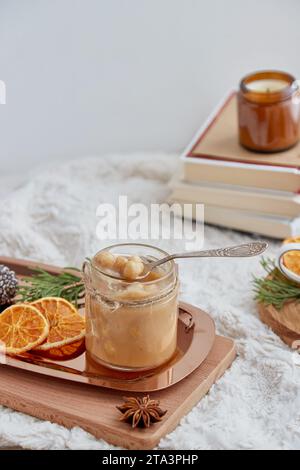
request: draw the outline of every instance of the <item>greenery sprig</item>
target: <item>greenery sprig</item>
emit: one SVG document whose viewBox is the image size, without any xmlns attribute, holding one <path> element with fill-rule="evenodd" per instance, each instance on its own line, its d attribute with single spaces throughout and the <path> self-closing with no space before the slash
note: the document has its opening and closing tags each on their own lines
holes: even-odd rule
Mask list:
<svg viewBox="0 0 300 470">
<path fill-rule="evenodd" d="M 265 271 L 266 275 L 265 277 L 254 277 L 253 284 L 254 282 L 254 291 L 256 295 L 255 299 L 259 302 L 267 305 L 271 305 L 280 310 L 286 302 L 294 300 L 296 301 L 300 301 L 300 286 L 292 281 L 289 280 L 283 276 L 276 266 L 274 260 L 262 258 L 261 264 Z"/>
<path fill-rule="evenodd" d="M 77 268 L 65 268 L 62 273 L 58 275 L 54 275 L 42 269 L 38 268 L 33 270 L 34 275 L 24 277 L 21 284 L 18 287 L 17 292 L 18 300 L 21 302 L 32 302 L 44 297 L 60 297 L 64 298 L 76 306 L 78 306 L 80 300 L 84 298 L 85 292 L 84 283 L 80 274 L 76 275 L 75 272 L 81 273 Z"/>
</svg>

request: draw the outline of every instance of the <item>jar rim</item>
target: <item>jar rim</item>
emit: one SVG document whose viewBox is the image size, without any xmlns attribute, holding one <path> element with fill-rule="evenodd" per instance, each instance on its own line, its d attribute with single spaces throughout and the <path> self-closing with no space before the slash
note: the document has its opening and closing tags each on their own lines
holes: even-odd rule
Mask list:
<svg viewBox="0 0 300 470">
<path fill-rule="evenodd" d="M 140 247 L 153 249 L 160 253 L 161 253 L 162 257 L 166 257 L 170 255 L 169 253 L 153 245 L 148 244 L 136 243 L 122 243 L 118 244 L 114 244 L 104 248 L 98 251 L 90 260 L 91 265 L 93 269 L 100 274 L 112 279 L 117 282 L 121 282 L 121 283 L 130 285 L 134 283 L 134 281 L 127 281 L 123 279 L 119 279 L 94 264 L 94 259 L 101 253 L 105 251 L 109 251 L 118 247 L 123 248 L 127 246 L 134 247 Z M 164 273 L 165 274 L 158 279 L 155 279 L 151 281 L 143 281 L 143 284 L 148 285 L 154 284 L 162 281 L 166 279 L 173 272 L 175 268 L 175 264 L 173 260 L 168 261 L 170 269 Z M 135 282 L 139 282 L 138 280 Z"/>
<path fill-rule="evenodd" d="M 246 100 L 247 99 L 250 101 L 262 103 L 274 103 L 285 100 L 291 97 L 295 91 L 299 90 L 299 86 L 297 81 L 295 77 L 289 73 L 277 70 L 261 70 L 249 74 L 242 78 L 239 87 Z M 265 79 L 276 79 L 286 81 L 287 83 L 286 87 L 285 87 L 280 90 L 270 91 L 267 93 L 258 92 L 248 87 L 247 85 L 255 81 Z"/>
</svg>

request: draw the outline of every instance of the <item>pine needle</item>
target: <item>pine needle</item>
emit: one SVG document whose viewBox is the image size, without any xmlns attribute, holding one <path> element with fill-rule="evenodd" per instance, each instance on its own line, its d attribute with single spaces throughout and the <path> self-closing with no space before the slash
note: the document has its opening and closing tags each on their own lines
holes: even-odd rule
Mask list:
<svg viewBox="0 0 300 470">
<path fill-rule="evenodd" d="M 254 277 L 253 283 L 254 285 L 254 291 L 256 295 L 255 299 L 259 302 L 267 305 L 271 305 L 280 310 L 287 301 L 300 301 L 300 286 L 284 277 L 278 269 L 274 261 L 268 258 L 268 259 L 262 258 L 261 264 L 266 273 L 266 277 Z"/>
<path fill-rule="evenodd" d="M 44 297 L 61 297 L 72 303 L 77 307 L 78 307 L 79 300 L 83 298 L 85 294 L 85 290 L 83 281 L 81 275 L 76 275 L 68 271 L 71 271 L 81 273 L 77 268 L 65 268 L 62 273 L 58 275 L 54 275 L 40 268 L 32 269 L 33 275 L 22 278 L 22 283 L 17 290 L 18 301 L 23 302 L 33 302 Z"/>
</svg>

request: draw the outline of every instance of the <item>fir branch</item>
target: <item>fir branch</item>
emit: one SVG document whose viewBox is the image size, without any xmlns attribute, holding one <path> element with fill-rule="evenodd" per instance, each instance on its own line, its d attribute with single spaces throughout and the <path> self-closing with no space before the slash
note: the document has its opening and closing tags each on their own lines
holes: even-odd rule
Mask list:
<svg viewBox="0 0 300 470">
<path fill-rule="evenodd" d="M 261 264 L 266 273 L 266 277 L 254 277 L 253 282 L 254 286 L 255 298 L 258 302 L 268 305 L 272 305 L 279 310 L 283 307 L 286 302 L 291 301 L 300 301 L 300 286 L 292 281 L 284 277 L 277 268 L 274 260 L 262 258 Z"/>
<path fill-rule="evenodd" d="M 76 275 L 68 271 L 79 272 L 81 271 L 76 268 L 65 268 L 63 272 L 58 275 L 54 275 L 40 268 L 33 269 L 33 276 L 27 276 L 22 279 L 22 284 L 18 286 L 17 293 L 18 302 L 32 302 L 44 297 L 61 297 L 78 306 L 79 301 L 84 297 L 85 293 L 84 284 L 81 275 Z"/>
</svg>

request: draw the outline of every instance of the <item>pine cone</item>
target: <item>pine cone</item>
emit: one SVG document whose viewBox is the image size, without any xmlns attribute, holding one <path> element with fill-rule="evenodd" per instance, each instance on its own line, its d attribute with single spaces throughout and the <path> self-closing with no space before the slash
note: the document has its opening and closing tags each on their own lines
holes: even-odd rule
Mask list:
<svg viewBox="0 0 300 470">
<path fill-rule="evenodd" d="M 16 293 L 18 282 L 15 272 L 11 271 L 8 267 L 4 265 L 0 265 L 0 305 L 10 304 Z"/>
</svg>

